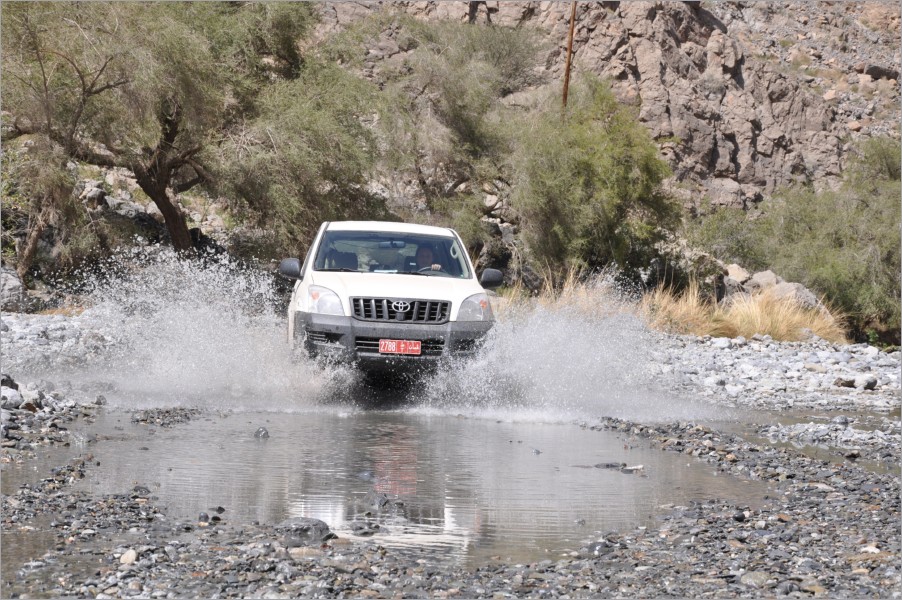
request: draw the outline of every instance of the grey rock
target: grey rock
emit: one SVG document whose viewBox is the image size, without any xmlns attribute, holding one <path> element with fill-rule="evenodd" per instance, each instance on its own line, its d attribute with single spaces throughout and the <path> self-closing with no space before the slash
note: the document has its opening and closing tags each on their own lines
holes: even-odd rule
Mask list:
<svg viewBox="0 0 902 600">
<path fill-rule="evenodd" d="M 760 588 L 765 586 L 770 577 L 767 573 L 756 571 L 749 571 L 740 576 L 740 583 L 756 588 Z"/>
<path fill-rule="evenodd" d="M 331 532 L 329 526 L 324 522 L 318 519 L 302 517 L 294 517 L 286 520 L 276 525 L 276 529 L 285 533 L 284 539 L 286 547 L 295 547 L 320 543 L 327 540 L 336 538 L 335 534 Z"/>
<path fill-rule="evenodd" d="M 711 344 L 714 348 L 723 349 L 728 349 L 732 347 L 733 343 L 730 338 L 723 337 L 719 337 L 711 340 Z"/>
<path fill-rule="evenodd" d="M 774 287 L 783 282 L 783 280 L 770 270 L 757 272 L 747 281 L 745 285 L 747 289 L 754 293 L 763 291 L 770 288 Z"/>
<path fill-rule="evenodd" d="M 860 375 L 854 378 L 853 383 L 854 387 L 859 389 L 868 390 L 872 390 L 876 388 L 878 381 L 877 377 L 871 374 L 863 374 L 865 375 Z"/>
<path fill-rule="evenodd" d="M 0 387 L 0 407 L 7 410 L 11 410 L 18 409 L 23 401 L 21 394 L 18 390 L 6 387 Z"/>
<path fill-rule="evenodd" d="M 27 310 L 29 304 L 25 286 L 17 275 L 15 270 L 3 264 L 0 268 L 0 309 L 7 311 L 14 311 L 18 312 Z"/>
</svg>

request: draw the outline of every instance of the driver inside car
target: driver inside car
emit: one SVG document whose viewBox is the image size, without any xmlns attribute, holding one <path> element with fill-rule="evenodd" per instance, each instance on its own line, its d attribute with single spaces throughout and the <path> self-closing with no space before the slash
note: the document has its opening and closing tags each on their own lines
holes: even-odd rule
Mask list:
<svg viewBox="0 0 902 600">
<path fill-rule="evenodd" d="M 435 261 L 432 248 L 426 245 L 417 247 L 416 255 L 415 257 L 417 270 L 423 270 L 430 269 L 435 271 L 439 271 L 443 269 L 442 265 L 436 262 Z"/>
</svg>

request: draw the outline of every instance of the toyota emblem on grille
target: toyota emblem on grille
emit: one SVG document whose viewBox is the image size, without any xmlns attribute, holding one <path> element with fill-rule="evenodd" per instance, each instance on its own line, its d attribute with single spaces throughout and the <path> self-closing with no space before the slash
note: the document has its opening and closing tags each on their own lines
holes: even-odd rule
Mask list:
<svg viewBox="0 0 902 600">
<path fill-rule="evenodd" d="M 397 312 L 407 312 L 411 307 L 411 303 L 404 301 L 394 301 L 391 305 L 393 310 Z"/>
</svg>

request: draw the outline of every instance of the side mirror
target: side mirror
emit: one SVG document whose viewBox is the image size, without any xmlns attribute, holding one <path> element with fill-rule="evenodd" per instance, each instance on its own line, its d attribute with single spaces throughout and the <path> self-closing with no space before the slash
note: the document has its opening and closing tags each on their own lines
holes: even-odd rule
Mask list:
<svg viewBox="0 0 902 600">
<path fill-rule="evenodd" d="M 278 270 L 279 274 L 287 278 L 294 279 L 302 279 L 301 272 L 301 265 L 298 258 L 286 258 L 281 260 Z"/>
<path fill-rule="evenodd" d="M 484 288 L 490 289 L 500 286 L 503 282 L 503 276 L 502 272 L 496 269 L 487 268 L 483 272 L 480 278 L 480 285 Z"/>
</svg>

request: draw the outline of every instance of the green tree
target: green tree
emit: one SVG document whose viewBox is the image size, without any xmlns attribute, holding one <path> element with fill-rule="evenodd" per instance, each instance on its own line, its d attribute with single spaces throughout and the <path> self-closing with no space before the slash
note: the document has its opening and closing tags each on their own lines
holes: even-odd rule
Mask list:
<svg viewBox="0 0 902 600">
<path fill-rule="evenodd" d="M 2 4 L 2 60 L 5 105 L 14 115 L 5 137 L 29 133 L 45 137 L 69 157 L 101 167 L 123 167 L 133 172 L 138 184 L 162 213 L 174 248 L 185 252 L 193 246 L 185 219 L 175 196 L 198 185 L 211 183 L 210 169 L 203 159 L 203 151 L 224 119 L 230 96 L 239 95 L 238 112 L 246 109 L 254 87 L 247 82 L 259 79 L 265 55 L 275 56 L 273 64 L 291 75 L 301 63 L 294 41 L 309 25 L 310 8 L 246 3 L 212 4 L 148 3 L 11 2 Z"/>
<path fill-rule="evenodd" d="M 79 208 L 71 197 L 74 181 L 72 174 L 66 170 L 67 157 L 62 153 L 60 147 L 41 137 L 30 140 L 28 147 L 16 148 L 4 147 L 0 172 L 2 179 L 2 205 L 4 237 L 8 236 L 10 230 L 17 232 L 21 226 L 25 233 L 25 239 L 20 249 L 16 269 L 20 278 L 24 280 L 35 259 L 39 242 L 48 226 L 62 221 L 64 225 L 75 220 L 74 215 Z M 20 217 L 24 218 L 24 223 L 18 223 Z"/>
<path fill-rule="evenodd" d="M 557 97 L 549 100 L 540 115 L 526 117 L 522 124 L 513 163 L 515 182 L 512 204 L 523 217 L 522 228 L 535 261 L 554 267 L 598 268 L 614 261 L 627 272 L 647 265 L 654 254 L 654 245 L 676 222 L 677 208 L 660 186 L 670 172 L 648 132 L 628 109 L 618 103 L 607 84 L 591 79 L 575 89 L 566 115 L 562 118 Z"/>
<path fill-rule="evenodd" d="M 153 200 L 163 214 L 174 246 L 181 251 L 191 248 L 191 240 L 184 217 L 167 189 L 179 193 L 204 180 L 206 171 L 196 160 L 206 130 L 217 121 L 216 107 L 221 104 L 214 86 L 214 71 L 205 40 L 152 5 L 115 4 L 4 3 L 3 8 L 3 64 L 6 100 L 15 110 L 14 132 L 44 135 L 74 159 L 104 167 L 125 167 L 133 172 L 141 189 Z"/>
<path fill-rule="evenodd" d="M 378 218 L 388 216 L 383 201 L 367 190 L 367 182 L 378 155 L 377 140 L 372 127 L 378 91 L 376 87 L 337 66 L 310 59 L 295 80 L 279 82 L 268 87 L 259 100 L 259 116 L 232 129 L 218 151 L 220 189 L 240 205 L 249 208 L 257 223 L 268 231 L 277 251 L 297 253 L 311 241 L 321 221 L 351 218 Z"/>
</svg>

